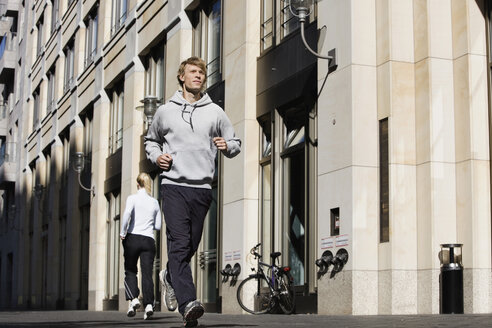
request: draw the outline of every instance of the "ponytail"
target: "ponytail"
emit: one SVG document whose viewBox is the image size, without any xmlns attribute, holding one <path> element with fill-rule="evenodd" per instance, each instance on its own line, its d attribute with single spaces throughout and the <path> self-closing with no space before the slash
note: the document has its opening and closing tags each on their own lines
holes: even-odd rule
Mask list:
<svg viewBox="0 0 492 328">
<path fill-rule="evenodd" d="M 145 188 L 146 191 L 150 196 L 151 192 L 151 187 L 152 181 L 150 177 L 147 173 L 146 173 L 143 172 L 138 175 L 137 180 L 138 185 L 142 188 Z"/>
</svg>

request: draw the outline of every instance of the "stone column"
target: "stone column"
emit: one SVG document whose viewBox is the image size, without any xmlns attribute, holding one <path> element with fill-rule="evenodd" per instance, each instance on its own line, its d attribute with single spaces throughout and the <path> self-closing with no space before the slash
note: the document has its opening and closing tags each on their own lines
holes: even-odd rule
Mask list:
<svg viewBox="0 0 492 328">
<path fill-rule="evenodd" d="M 487 70 L 486 30 L 485 7 L 484 1 L 463 1 L 451 0 L 452 16 L 453 62 L 454 81 L 456 169 L 456 192 L 457 240 L 463 245 L 464 285 L 464 313 L 489 313 L 492 309 L 490 298 L 491 237 L 490 206 L 490 193 L 489 130 Z"/>
<path fill-rule="evenodd" d="M 333 280 L 328 273 L 318 280 L 318 314 L 376 314 L 378 305 L 378 276 L 377 271 L 378 243 L 378 151 L 377 98 L 376 81 L 377 77 L 376 60 L 376 8 L 375 1 L 327 1 L 318 3 L 318 26 L 327 26 L 326 37 L 319 52 L 325 54 L 334 47 L 337 52 L 338 68 L 325 80 L 328 64 L 326 60 L 318 59 L 319 96 L 318 101 L 318 129 L 319 133 L 318 164 L 318 258 L 323 253 L 322 240 L 332 239 L 333 244 L 330 250 L 335 254 L 341 248 L 345 248 L 349 254 L 349 259 L 342 271 L 338 273 Z M 337 248 L 336 237 L 330 237 L 330 210 L 339 207 L 340 221 L 340 235 L 348 241 Z"/>
<path fill-rule="evenodd" d="M 64 305 L 66 309 L 76 309 L 77 305 L 77 300 L 80 295 L 79 291 L 80 281 L 80 246 L 80 232 L 81 218 L 79 206 L 79 192 L 88 192 L 81 189 L 78 180 L 78 174 L 73 170 L 72 155 L 82 149 L 83 135 L 83 125 L 78 115 L 74 119 L 75 122 L 70 126 L 70 154 L 69 165 L 67 169 L 68 181 L 68 185 L 67 190 L 71 191 L 69 195 L 66 195 L 67 199 L 66 237 L 66 254 L 67 256 L 65 264 L 65 303 Z M 75 98 L 75 94 L 70 97 Z"/>
<path fill-rule="evenodd" d="M 229 159 L 222 156 L 222 210 L 222 254 L 218 254 L 221 258 L 219 271 L 227 264 L 239 263 L 242 269 L 239 281 L 247 277 L 251 264 L 245 260 L 250 249 L 258 242 L 258 196 L 259 126 L 256 120 L 256 62 L 259 55 L 260 2 L 245 0 L 234 1 L 234 6 L 229 2 L 224 2 L 223 43 L 223 78 L 225 82 L 225 111 L 234 127 L 236 134 L 242 141 L 241 153 L 233 159 Z M 237 286 L 232 288 L 227 284 L 222 284 L 222 313 L 241 313 L 236 297 Z M 230 263 L 226 262 L 225 253 L 240 252 L 240 258 L 235 258 Z"/>
<path fill-rule="evenodd" d="M 101 90 L 100 97 L 94 105 L 94 115 L 93 132 L 92 167 L 92 187 L 95 187 L 95 195 L 92 201 L 90 213 L 89 270 L 89 289 L 88 304 L 89 310 L 95 311 L 99 311 L 103 309 L 103 300 L 105 296 L 105 287 L 107 276 L 106 268 L 107 250 L 107 202 L 104 192 L 104 184 L 106 173 L 106 159 L 108 155 L 109 125 L 109 119 L 110 105 L 109 100 L 105 92 Z"/>
<path fill-rule="evenodd" d="M 125 75 L 123 126 L 122 170 L 121 174 L 122 178 L 121 185 L 121 199 L 120 222 L 126 205 L 126 198 L 137 191 L 136 184 L 136 179 L 139 173 L 139 165 L 140 160 L 134 160 L 142 154 L 143 145 L 141 136 L 143 132 L 143 124 L 142 113 L 136 110 L 136 107 L 141 105 L 140 101 L 144 92 L 144 77 L 145 71 L 140 59 L 137 57 L 133 59 L 134 65 Z M 119 311 L 125 311 L 129 308 L 125 298 L 124 275 L 124 267 L 123 248 L 121 243 L 120 254 L 119 305 Z M 139 284 L 141 283 L 139 278 Z"/>
<path fill-rule="evenodd" d="M 383 1 L 376 1 L 377 30 L 378 110 L 378 120 L 388 118 L 389 198 L 389 241 L 381 243 L 378 236 L 379 303 L 378 314 L 403 314 L 416 313 L 417 295 L 417 251 L 416 182 L 415 121 L 414 47 L 413 14 L 413 1 Z"/>
<path fill-rule="evenodd" d="M 50 220 L 48 233 L 49 237 L 48 254 L 50 258 L 50 262 L 48 270 L 48 295 L 52 301 L 52 307 L 54 307 L 59 294 L 60 268 L 60 234 L 59 214 L 60 212 L 60 202 L 61 178 L 63 166 L 63 144 L 57 135 L 54 142 L 51 146 L 51 160 L 53 169 L 51 172 L 51 179 L 53 184 L 50 206 Z"/>
<path fill-rule="evenodd" d="M 439 313 L 439 262 L 438 258 L 439 244 L 456 242 L 456 194 L 454 128 L 453 73 L 451 23 L 451 1 L 417 1 L 414 6 L 415 36 L 415 43 L 416 127 L 417 179 L 418 273 L 418 313 Z"/>
</svg>

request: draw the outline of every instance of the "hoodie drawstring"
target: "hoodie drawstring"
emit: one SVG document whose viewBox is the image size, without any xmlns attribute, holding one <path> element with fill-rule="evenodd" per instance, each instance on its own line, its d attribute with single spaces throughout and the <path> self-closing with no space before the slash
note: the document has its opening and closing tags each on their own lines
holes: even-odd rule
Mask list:
<svg viewBox="0 0 492 328">
<path fill-rule="evenodd" d="M 193 132 L 194 130 L 192 118 L 194 112 L 197 106 L 195 105 L 189 105 L 193 108 L 192 109 L 191 111 L 186 111 L 187 104 L 185 102 L 182 106 L 182 118 L 185 122 L 189 124 Z M 189 113 L 190 115 L 189 122 L 185 119 L 184 114 L 185 113 Z"/>
</svg>

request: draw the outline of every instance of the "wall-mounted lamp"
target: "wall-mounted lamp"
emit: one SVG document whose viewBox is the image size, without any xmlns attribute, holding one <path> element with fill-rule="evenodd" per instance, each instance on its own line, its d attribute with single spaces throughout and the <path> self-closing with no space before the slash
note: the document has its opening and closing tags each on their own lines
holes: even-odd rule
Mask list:
<svg viewBox="0 0 492 328">
<path fill-rule="evenodd" d="M 325 251 L 324 251 L 321 257 L 315 261 L 316 267 L 317 265 L 319 269 L 317 273 L 319 280 L 328 270 L 330 265 L 332 264 L 333 256 L 332 252 L 328 250 L 327 250 Z"/>
<path fill-rule="evenodd" d="M 7 219 L 8 217 L 8 228 L 12 230 L 18 231 L 22 231 L 22 229 L 16 225 L 15 217 L 17 212 L 17 209 L 15 204 L 11 204 L 8 208 Z"/>
<path fill-rule="evenodd" d="M 342 248 L 338 250 L 336 254 L 332 260 L 333 268 L 330 277 L 334 276 L 341 271 L 345 265 L 348 261 L 349 255 L 346 249 Z"/>
<path fill-rule="evenodd" d="M 33 192 L 37 200 L 40 201 L 43 196 L 44 192 L 46 188 L 41 184 L 36 184 L 33 188 Z"/>
<path fill-rule="evenodd" d="M 84 169 L 85 165 L 85 156 L 83 152 L 75 152 L 73 156 L 72 157 L 72 163 L 74 171 L 78 173 L 78 178 L 79 184 L 84 190 L 92 192 L 92 196 L 95 196 L 95 186 L 91 187 L 93 188 L 88 188 L 83 185 L 81 181 L 81 173 Z"/>
<path fill-rule="evenodd" d="M 328 56 L 324 56 L 319 54 L 313 50 L 311 48 L 307 43 L 305 37 L 305 33 L 304 29 L 305 27 L 305 23 L 312 11 L 312 8 L 315 2 L 320 0 L 283 0 L 288 2 L 290 11 L 294 16 L 298 17 L 300 23 L 301 37 L 305 47 L 314 55 L 319 58 L 323 59 L 327 59 L 329 62 L 329 71 L 333 71 L 337 67 L 336 58 L 336 48 L 333 49 L 328 52 Z"/>
<path fill-rule="evenodd" d="M 224 269 L 220 271 L 221 275 L 223 276 L 222 280 L 222 284 L 228 281 L 229 277 L 231 277 L 230 286 L 235 286 L 236 282 L 237 284 L 238 277 L 241 272 L 241 266 L 239 263 L 235 263 L 233 267 L 229 264 L 226 265 Z"/>
<path fill-rule="evenodd" d="M 159 105 L 162 103 L 162 99 L 158 99 L 157 97 L 151 95 L 147 95 L 143 100 L 139 101 L 143 103 L 144 104 L 141 106 L 137 106 L 135 110 L 142 111 L 145 117 L 146 125 L 147 130 L 151 124 L 153 120 L 153 118 Z"/>
<path fill-rule="evenodd" d="M 230 286 L 235 286 L 237 282 L 239 274 L 241 273 L 241 267 L 239 263 L 235 263 L 234 266 L 233 266 L 230 274 L 232 278 L 230 284 Z"/>
<path fill-rule="evenodd" d="M 227 264 L 224 268 L 224 269 L 220 271 L 221 275 L 223 276 L 222 281 L 222 283 L 224 283 L 228 281 L 229 277 L 231 274 L 232 270 L 232 266 L 229 264 Z"/>
</svg>

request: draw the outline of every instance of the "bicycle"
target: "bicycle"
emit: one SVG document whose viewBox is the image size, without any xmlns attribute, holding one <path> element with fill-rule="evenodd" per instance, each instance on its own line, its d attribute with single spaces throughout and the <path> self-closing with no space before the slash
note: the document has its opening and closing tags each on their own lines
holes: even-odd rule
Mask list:
<svg viewBox="0 0 492 328">
<path fill-rule="evenodd" d="M 257 269 L 251 268 L 254 273 L 241 282 L 237 291 L 237 300 L 242 309 L 253 314 L 262 314 L 272 311 L 278 304 L 283 313 L 290 314 L 294 312 L 295 306 L 295 292 L 293 286 L 293 279 L 290 273 L 290 267 L 286 266 L 279 266 L 275 264 L 276 259 L 281 256 L 280 252 L 271 253 L 272 265 L 270 265 L 261 261 L 262 256 L 257 252 L 262 243 L 259 243 L 249 251 L 257 261 Z M 265 273 L 263 267 L 267 267 L 268 277 Z"/>
</svg>

